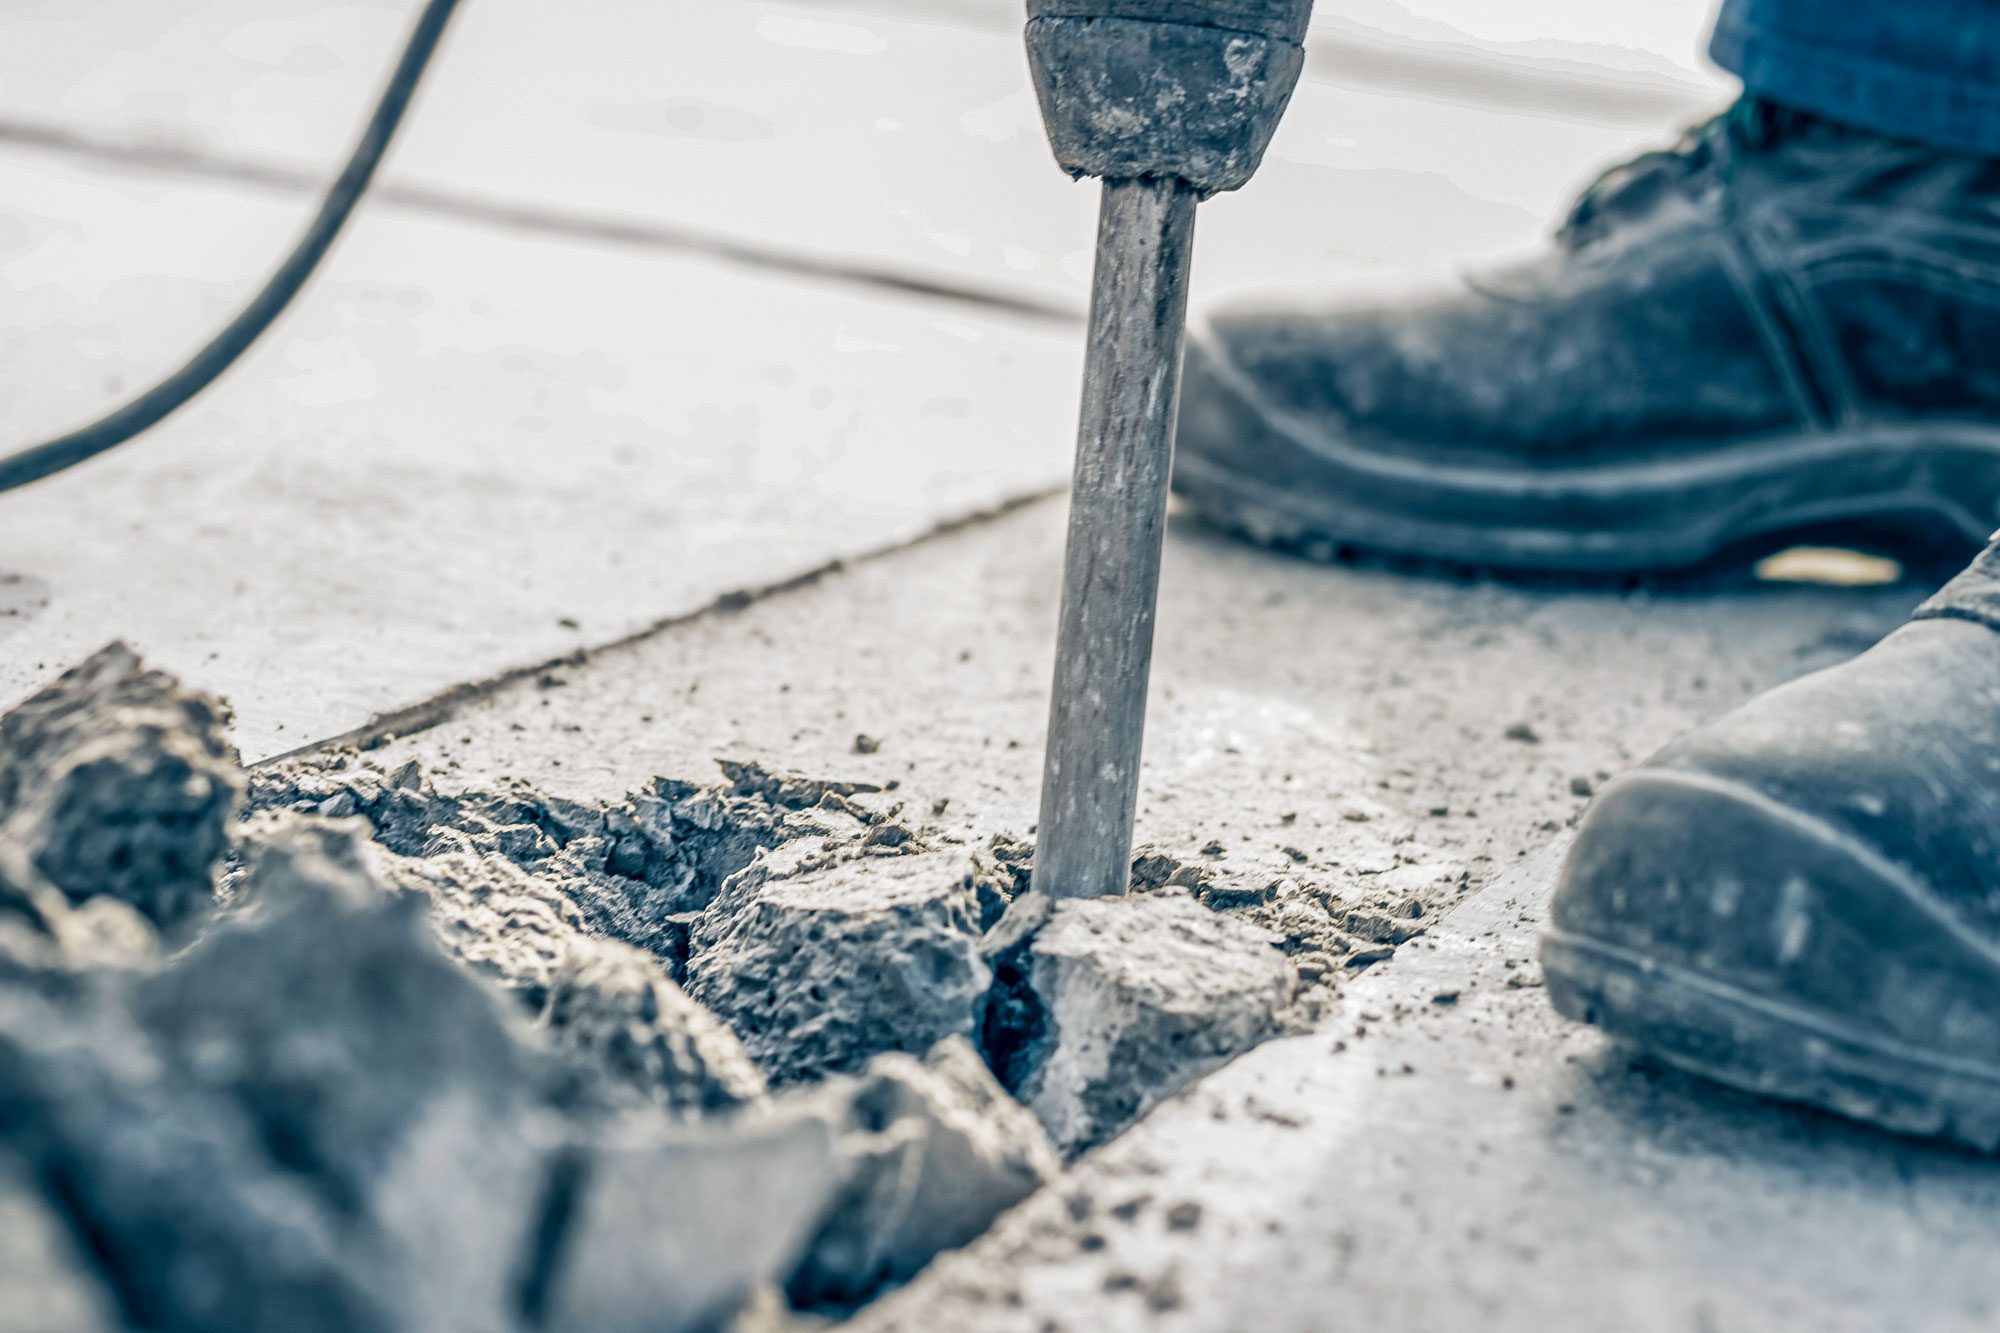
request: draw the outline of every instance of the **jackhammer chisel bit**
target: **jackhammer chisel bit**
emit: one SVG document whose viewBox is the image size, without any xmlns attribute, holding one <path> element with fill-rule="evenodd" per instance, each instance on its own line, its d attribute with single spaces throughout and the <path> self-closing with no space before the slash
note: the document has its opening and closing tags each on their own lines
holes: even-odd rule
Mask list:
<svg viewBox="0 0 2000 1333">
<path fill-rule="evenodd" d="M 1058 163 L 1072 175 L 1103 178 L 1102 208 L 1033 883 L 1054 897 L 1108 896 L 1127 892 L 1196 204 L 1214 193 L 1239 188 L 1254 174 L 1299 77 L 1311 0 L 1028 0 L 1027 46 L 1043 116 Z"/>
</svg>

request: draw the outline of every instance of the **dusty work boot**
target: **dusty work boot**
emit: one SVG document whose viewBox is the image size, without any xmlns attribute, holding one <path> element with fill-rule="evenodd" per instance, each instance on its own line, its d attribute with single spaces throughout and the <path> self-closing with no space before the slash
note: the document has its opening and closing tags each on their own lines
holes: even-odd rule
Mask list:
<svg viewBox="0 0 2000 1333">
<path fill-rule="evenodd" d="M 2000 519 L 2000 161 L 1941 152 L 1747 99 L 1682 140 L 1609 172 L 1583 195 L 1546 256 L 1432 299 L 1365 308 L 1235 308 L 1197 322 L 1189 341 L 1175 486 L 1204 517 L 1262 542 L 1323 557 L 1346 545 L 1502 568 L 1614 572 L 1684 566 L 1773 533 L 1856 520 L 1976 544 Z"/>
<path fill-rule="evenodd" d="M 1555 1007 L 1675 1064 L 1751 1091 L 1817 1106 L 1896 1130 L 1945 1137 L 1989 1152 L 2000 1147 L 2000 544 L 1995 545 L 1874 649 L 1847 663 L 1792 682 L 1697 730 L 1605 789 L 1584 820 L 1559 882 L 1541 952 Z"/>
</svg>

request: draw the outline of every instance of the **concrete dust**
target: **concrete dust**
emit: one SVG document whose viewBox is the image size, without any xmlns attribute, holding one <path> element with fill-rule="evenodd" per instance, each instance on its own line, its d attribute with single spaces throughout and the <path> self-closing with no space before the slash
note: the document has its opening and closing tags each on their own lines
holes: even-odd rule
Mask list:
<svg viewBox="0 0 2000 1333">
<path fill-rule="evenodd" d="M 244 773 L 223 735 L 225 710 L 113 646 L 0 719 L 0 1160 L 9 1208 L 63 1243 L 39 1249 L 19 1301 L 115 1308 L 128 1324 L 161 1329 L 703 1329 L 787 1310 L 844 1315 L 972 1239 L 1061 1170 L 1061 1157 L 1110 1138 L 1158 1100 L 1294 1021 L 1295 941 L 1241 919 L 1278 910 L 1275 897 L 1229 895 L 1171 858 L 1139 858 L 1129 899 L 1051 904 L 1025 893 L 1032 852 L 1010 838 L 974 850 L 905 824 L 889 792 L 726 762 L 719 783 L 655 779 L 617 802 L 571 802 L 516 781 L 446 791 L 414 761 L 386 770 L 347 750 Z"/>
</svg>

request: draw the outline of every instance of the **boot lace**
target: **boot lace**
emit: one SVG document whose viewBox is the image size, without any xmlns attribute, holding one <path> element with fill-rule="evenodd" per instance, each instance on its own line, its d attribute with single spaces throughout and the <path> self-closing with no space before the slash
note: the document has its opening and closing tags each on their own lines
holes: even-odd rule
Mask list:
<svg viewBox="0 0 2000 1333">
<path fill-rule="evenodd" d="M 1672 147 L 1647 152 L 1607 170 L 1583 190 L 1557 234 L 1559 241 L 1574 249 L 1604 235 L 1619 220 L 1642 216 L 1671 194 L 1695 196 L 1710 188 L 1726 186 L 1735 161 L 1747 154 L 1764 152 L 1818 121 L 1814 116 L 1745 96 L 1721 112 L 1688 128 Z"/>
</svg>

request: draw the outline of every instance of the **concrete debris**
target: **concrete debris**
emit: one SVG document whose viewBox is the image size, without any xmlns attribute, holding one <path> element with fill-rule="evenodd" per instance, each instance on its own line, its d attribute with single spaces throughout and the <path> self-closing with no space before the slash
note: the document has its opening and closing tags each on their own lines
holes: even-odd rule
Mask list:
<svg viewBox="0 0 2000 1333">
<path fill-rule="evenodd" d="M 759 798 L 773 805 L 793 810 L 804 810 L 822 804 L 828 795 L 847 797 L 878 792 L 880 788 L 874 784 L 832 781 L 793 774 L 774 773 L 756 762 L 724 759 L 718 762 L 734 796 Z"/>
<path fill-rule="evenodd" d="M 822 1094 L 827 1106 L 844 1111 L 843 1149 L 856 1165 L 826 1223 L 787 1286 L 794 1305 L 804 1309 L 851 1309 L 888 1285 L 906 1282 L 941 1251 L 965 1245 L 983 1233 L 996 1217 L 1054 1177 L 1061 1166 L 1039 1122 L 1002 1090 L 971 1043 L 955 1035 L 938 1044 L 921 1062 L 903 1053 L 878 1056 L 858 1079 L 837 1081 Z"/>
<path fill-rule="evenodd" d="M 932 848 L 867 799 L 875 789 L 728 763 L 712 787 L 660 779 L 612 806 L 564 801 L 519 784 L 446 793 L 412 763 L 387 773 L 348 751 L 288 763 L 245 780 L 224 738 L 222 709 L 113 647 L 0 721 L 0 1217 L 19 1232 L 0 1240 L 0 1324 L 66 1330 L 118 1321 L 148 1329 L 512 1333 L 577 1328 L 697 1333 L 756 1311 L 850 1312 L 985 1228 L 1060 1171 L 1059 1155 L 1103 1140 L 1168 1092 L 1271 1033 L 1297 982 L 1265 934 L 1188 897 L 1207 875 L 1166 857 L 1134 867 L 1151 892 L 1104 904 L 1024 900 L 1031 850 L 1004 838 L 982 852 Z"/>
<path fill-rule="evenodd" d="M 314 756 L 252 776 L 249 806 L 366 818 L 381 846 L 406 858 L 430 858 L 458 852 L 477 858 L 501 856 L 569 900 L 591 932 L 622 940 L 656 954 L 676 973 L 684 962 L 688 919 L 707 905 L 726 878 L 750 863 L 758 850 L 783 840 L 788 811 L 757 795 L 660 779 L 613 808 L 565 801 L 519 785 L 506 790 L 441 793 L 412 762 L 390 775 L 371 767 L 350 751 Z"/>
<path fill-rule="evenodd" d="M 425 897 L 432 926 L 449 956 L 520 997 L 526 1009 L 537 1012 L 546 1004 L 558 969 L 578 943 L 592 939 L 584 914 L 554 880 L 530 874 L 501 854 L 454 851 L 429 856 L 403 857 L 382 850 L 369 857 L 387 884 Z"/>
<path fill-rule="evenodd" d="M 1017 904 L 1016 912 L 1046 916 L 1016 943 L 1001 935 L 995 966 L 1000 982 L 987 1021 L 988 1054 L 1004 1082 L 1039 1117 L 1060 1149 L 1073 1155 L 1114 1135 L 1164 1097 L 1278 1032 L 1299 984 L 1274 935 L 1204 907 L 1186 894 L 1155 893 L 1121 898 Z"/>
<path fill-rule="evenodd" d="M 13 971 L 0 986 L 0 1102 L 9 1107 L 7 1146 L 43 1180 L 73 1234 L 86 1243 L 128 1321 L 148 1328 L 222 1330 L 505 1327 L 512 1304 L 512 1267 L 538 1186 L 539 1162 L 520 1125 L 537 1084 L 533 1054 L 513 1039 L 496 999 L 435 951 L 418 915 L 302 840 L 268 847 L 252 900 L 153 971 Z"/>
<path fill-rule="evenodd" d="M 719 1120 L 663 1128 L 637 1119 L 599 1129 L 562 1158 L 551 1180 L 546 1238 L 523 1271 L 523 1322 L 528 1328 L 603 1333 L 700 1333 L 719 1327 L 792 1269 L 853 1168 L 837 1146 L 836 1129 L 816 1107 L 787 1104 Z"/>
<path fill-rule="evenodd" d="M 1339 919 L 1343 927 L 1352 936 L 1378 944 L 1396 946 L 1424 933 L 1426 928 L 1420 921 L 1422 909 L 1420 904 L 1411 898 L 1393 912 L 1356 909 L 1344 912 Z"/>
<path fill-rule="evenodd" d="M 688 976 L 689 992 L 730 1024 L 775 1086 L 856 1070 L 872 1056 L 891 1051 L 921 1054 L 947 1036 L 972 1036 L 991 976 L 980 952 L 980 916 L 976 866 L 964 852 L 942 851 L 793 867 L 780 857 L 758 862 L 727 886 L 696 926 Z"/>
<path fill-rule="evenodd" d="M 679 989 L 658 957 L 629 945 L 594 934 L 557 877 L 531 874 L 498 852 L 446 851 L 433 856 L 404 857 L 366 840 L 367 824 L 358 818 L 334 821 L 267 810 L 249 818 L 239 836 L 240 855 L 247 868 L 260 863 L 273 836 L 314 838 L 322 851 L 382 884 L 423 898 L 426 918 L 448 956 L 513 996 L 524 1015 L 538 1019 L 557 1050 L 571 1058 L 578 1083 L 574 1093 L 590 1103 L 616 1107 L 637 1099 L 675 1111 L 724 1109 L 762 1096 L 763 1080 L 730 1031 Z M 233 889 L 237 897 L 254 897 L 254 873 Z"/>
<path fill-rule="evenodd" d="M 1209 883 L 1214 873 L 1211 867 L 1184 861 L 1156 848 L 1143 847 L 1136 850 L 1133 857 L 1131 885 L 1134 892 L 1153 892 L 1169 888 L 1199 891 Z"/>
<path fill-rule="evenodd" d="M 616 941 L 582 940 L 571 946 L 555 973 L 541 1021 L 557 1044 L 603 1076 L 609 1087 L 621 1088 L 673 1111 L 717 1112 L 759 1100 L 765 1092 L 765 1080 L 733 1033 L 664 974 L 656 958 Z"/>
<path fill-rule="evenodd" d="M 52 1205 L 20 1164 L 10 1161 L 0 1166 L 0 1309 L 10 1333 L 105 1333 L 120 1326 L 112 1300 Z"/>
<path fill-rule="evenodd" d="M 214 699 L 182 690 L 166 675 L 144 669 L 130 649 L 115 643 L 87 659 L 0 719 L 0 832 L 36 874 L 76 903 L 99 894 L 112 895 L 161 925 L 174 925 L 206 909 L 212 901 L 214 869 L 227 849 L 229 830 L 244 786 L 233 749 L 223 735 L 229 715 Z"/>
</svg>

